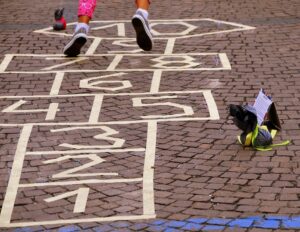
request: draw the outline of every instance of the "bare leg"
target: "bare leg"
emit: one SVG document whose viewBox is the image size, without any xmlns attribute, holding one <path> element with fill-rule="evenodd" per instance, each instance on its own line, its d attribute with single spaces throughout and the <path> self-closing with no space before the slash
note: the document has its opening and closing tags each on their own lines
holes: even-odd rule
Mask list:
<svg viewBox="0 0 300 232">
<path fill-rule="evenodd" d="M 79 24 L 80 23 L 84 23 L 89 24 L 90 18 L 91 17 L 87 16 L 83 15 L 84 16 L 79 16 L 78 19 Z"/>
<path fill-rule="evenodd" d="M 142 8 L 140 9 L 148 10 L 150 5 L 149 2 L 149 0 L 137 0 L 136 2 L 137 8 Z"/>
</svg>

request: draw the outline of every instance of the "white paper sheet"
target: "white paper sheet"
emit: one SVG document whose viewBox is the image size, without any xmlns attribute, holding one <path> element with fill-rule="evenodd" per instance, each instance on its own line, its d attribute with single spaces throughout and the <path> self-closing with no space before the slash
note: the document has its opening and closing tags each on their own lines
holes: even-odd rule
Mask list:
<svg viewBox="0 0 300 232">
<path fill-rule="evenodd" d="M 261 89 L 257 97 L 253 106 L 256 110 L 257 114 L 258 124 L 261 125 L 263 123 L 264 119 L 265 116 L 268 111 L 269 108 L 272 103 L 272 101 L 269 97 L 265 95 L 262 89 Z"/>
</svg>

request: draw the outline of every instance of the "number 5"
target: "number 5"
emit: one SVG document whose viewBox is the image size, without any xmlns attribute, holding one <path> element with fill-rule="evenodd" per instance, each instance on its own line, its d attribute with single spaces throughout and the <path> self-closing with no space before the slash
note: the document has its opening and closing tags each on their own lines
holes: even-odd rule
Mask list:
<svg viewBox="0 0 300 232">
<path fill-rule="evenodd" d="M 169 115 L 156 115 L 140 116 L 143 118 L 150 118 L 148 119 L 155 118 L 171 118 L 185 116 L 189 116 L 194 114 L 194 113 L 193 109 L 189 106 L 179 104 L 171 102 L 167 102 L 151 103 L 146 104 L 142 102 L 142 100 L 159 99 L 173 99 L 178 97 L 176 96 L 162 96 L 160 97 L 140 97 L 134 98 L 132 99 L 134 108 L 135 107 L 144 107 L 163 106 L 169 106 L 181 109 L 184 113 L 175 114 Z"/>
</svg>

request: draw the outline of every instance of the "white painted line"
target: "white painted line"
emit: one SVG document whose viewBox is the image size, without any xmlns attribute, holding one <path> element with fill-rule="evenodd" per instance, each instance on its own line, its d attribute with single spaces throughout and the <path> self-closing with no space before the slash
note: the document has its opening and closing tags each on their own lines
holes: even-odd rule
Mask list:
<svg viewBox="0 0 300 232">
<path fill-rule="evenodd" d="M 210 120 L 219 120 L 220 118 L 217 106 L 213 96 L 210 90 L 208 90 L 203 92 L 205 100 L 206 100 L 210 116 Z"/>
<path fill-rule="evenodd" d="M 57 111 L 59 111 L 58 106 L 60 105 L 57 103 L 52 103 L 49 105 L 49 109 L 48 111 L 45 119 L 46 121 L 50 120 L 54 120 L 56 115 Z"/>
<path fill-rule="evenodd" d="M 78 58 L 82 58 L 97 57 L 106 56 L 104 57 L 111 56 L 115 57 L 116 55 L 127 56 L 133 56 L 138 57 L 143 56 L 141 57 L 154 56 L 164 56 L 164 54 L 158 53 L 138 53 L 134 54 L 130 53 L 126 54 L 127 53 L 117 54 L 108 54 L 104 53 L 102 54 L 95 54 L 88 56 L 83 55 L 77 56 L 79 57 L 75 59 L 73 58 L 69 58 L 62 54 L 8 54 L 10 55 L 19 57 L 44 57 L 48 59 L 50 58 L 61 57 L 62 57 L 67 60 L 70 60 L 78 62 Z M 179 56 L 184 56 L 188 55 L 193 56 L 203 56 L 216 55 L 220 54 L 216 52 L 211 52 L 207 53 L 176 53 L 166 55 L 169 56 L 174 56 L 178 57 Z"/>
<path fill-rule="evenodd" d="M 220 52 L 219 57 L 224 69 L 227 70 L 231 70 L 231 66 L 228 58 L 226 54 L 225 53 L 221 53 Z"/>
<path fill-rule="evenodd" d="M 217 120 L 220 118 L 214 118 L 210 116 L 211 117 L 197 117 L 191 118 L 193 117 L 171 118 L 162 119 L 158 118 L 154 121 L 161 122 L 170 122 L 174 121 L 178 122 L 185 121 L 200 121 L 213 120 Z M 152 119 L 141 119 L 141 120 L 121 121 L 116 121 L 100 122 L 94 125 L 124 125 L 133 124 L 144 123 L 154 120 Z M 64 123 L 34 123 L 35 126 L 85 126 L 89 124 L 86 122 L 66 122 Z M 5 127 L 13 127 L 26 125 L 28 123 L 20 124 L 11 124 L 5 123 L 7 124 L 0 124 L 0 126 Z"/>
<path fill-rule="evenodd" d="M 135 220 L 141 220 L 152 219 L 156 217 L 156 215 L 135 215 L 131 216 L 118 216 L 93 218 L 75 219 L 60 220 L 46 221 L 29 222 L 25 222 L 13 223 L 8 225 L 4 225 L 2 226 L 6 228 L 19 227 L 39 226 L 41 225 L 70 224 L 86 223 L 93 222 L 107 222 Z"/>
<path fill-rule="evenodd" d="M 180 36 L 187 35 L 191 32 L 198 28 L 198 26 L 193 25 L 189 23 L 184 22 L 180 21 L 182 22 L 177 21 L 179 22 L 165 22 L 155 23 L 151 23 L 152 31 L 152 35 L 153 33 L 154 37 L 159 36 L 168 36 L 168 37 L 173 39 L 175 38 L 179 38 Z M 156 31 L 156 30 L 152 28 L 157 25 L 173 25 L 171 24 L 176 25 L 180 25 L 185 27 L 186 29 L 181 31 L 175 32 L 162 32 Z M 171 37 L 172 36 L 174 37 Z"/>
<path fill-rule="evenodd" d="M 2 72 L 6 72 L 5 71 L 9 64 L 12 60 L 14 56 L 13 54 L 6 54 L 4 57 L 4 58 L 0 65 L 0 73 Z"/>
<path fill-rule="evenodd" d="M 36 183 L 24 184 L 20 184 L 19 187 L 25 188 L 29 187 L 33 187 L 52 186 L 61 186 L 72 185 L 91 184 L 103 184 L 122 183 L 141 182 L 142 182 L 143 178 L 134 178 L 130 179 L 109 179 L 105 180 L 97 179 L 92 179 L 73 181 L 68 181 L 54 182 Z"/>
<path fill-rule="evenodd" d="M 251 29 L 255 29 L 255 27 L 250 26 L 242 24 L 232 22 L 220 20 L 217 20 L 209 18 L 205 18 L 201 20 L 216 22 L 217 23 L 221 23 L 233 26 L 240 27 L 244 29 L 251 30 Z"/>
<path fill-rule="evenodd" d="M 132 50 L 128 50 L 124 51 L 126 50 L 122 51 L 118 50 L 114 51 L 108 51 L 109 54 L 125 54 L 132 53 L 130 54 L 135 53 L 141 52 L 144 50 L 139 49 L 136 49 Z"/>
<path fill-rule="evenodd" d="M 172 94 L 176 94 L 203 93 L 211 90 L 192 90 L 190 91 L 167 91 L 148 93 L 150 92 L 138 93 L 108 93 L 102 94 L 105 96 L 127 96 L 146 95 L 157 95 Z M 53 98 L 78 97 L 92 97 L 98 95 L 96 94 L 72 94 L 68 95 L 62 95 L 52 96 L 46 95 L 22 96 L 0 96 L 0 99 L 10 99 L 37 98 Z"/>
<path fill-rule="evenodd" d="M 64 66 L 68 66 L 68 65 L 72 64 L 86 60 L 88 60 L 88 57 L 77 57 L 79 58 L 72 59 L 72 60 L 61 64 L 55 65 L 45 68 L 41 69 L 42 70 L 47 71 L 52 70 L 56 68 Z M 67 58 L 65 59 L 69 60 L 71 59 Z"/>
<path fill-rule="evenodd" d="M 225 34 L 225 33 L 236 32 L 248 30 L 251 30 L 248 28 L 234 28 L 236 29 L 231 29 L 220 31 L 209 32 L 200 34 L 190 35 L 177 37 L 176 39 L 185 39 L 198 37 L 202 37 L 210 35 Z M 158 39 L 165 40 L 169 38 L 167 37 L 159 37 L 161 38 L 156 38 Z"/>
<path fill-rule="evenodd" d="M 17 146 L 11 172 L 5 196 L 2 207 L 0 218 L 1 226 L 5 226 L 9 224 L 11 219 L 11 217 L 13 210 L 16 197 L 22 172 L 23 164 L 28 143 L 32 129 L 33 125 L 29 124 L 25 124 L 21 132 L 19 140 Z"/>
<path fill-rule="evenodd" d="M 64 76 L 64 73 L 62 72 L 57 72 L 54 80 L 52 86 L 50 93 L 50 95 L 56 96 L 57 95 L 58 95 Z"/>
<path fill-rule="evenodd" d="M 19 101 L 14 103 L 1 111 L 5 113 L 10 113 L 15 112 L 17 108 L 18 108 L 22 105 L 26 103 L 28 101 L 20 100 Z M 28 111 L 26 110 L 25 112 L 27 113 Z M 24 110 L 20 111 L 23 112 L 24 112 Z M 35 112 L 36 112 L 36 110 L 32 111 Z M 38 112 L 40 112 L 39 110 Z"/>
<path fill-rule="evenodd" d="M 154 192 L 154 177 L 155 155 L 156 147 L 157 127 L 157 123 L 156 121 L 152 121 L 148 123 L 147 138 L 145 157 L 144 165 L 143 182 L 143 214 L 146 215 L 154 215 L 155 213 Z"/>
<path fill-rule="evenodd" d="M 168 39 L 166 47 L 164 54 L 167 55 L 169 55 L 173 53 L 173 50 L 175 45 L 176 39 L 174 38 L 170 38 L 172 39 Z"/>
<path fill-rule="evenodd" d="M 217 118 L 207 117 L 194 117 L 196 118 L 188 117 L 184 117 L 180 118 L 173 118 L 159 119 L 161 118 L 156 119 L 155 120 L 155 121 L 160 122 L 170 122 L 174 121 L 178 122 L 183 121 L 199 121 L 214 120 L 218 120 Z M 132 124 L 145 123 L 155 119 L 152 119 L 142 119 L 140 120 L 120 121 L 99 122 L 98 125 L 125 125 Z M 88 125 L 87 122 L 68 122 L 66 123 L 33 123 L 37 126 L 64 126 L 62 125 L 71 126 L 83 126 Z M 0 126 L 7 127 L 22 126 L 27 124 L 25 123 L 23 124 L 0 124 Z"/>
<path fill-rule="evenodd" d="M 117 67 L 119 63 L 122 59 L 124 55 L 117 54 L 119 55 L 115 55 L 115 57 L 109 66 L 106 70 L 107 71 L 114 71 L 116 67 Z"/>
<path fill-rule="evenodd" d="M 90 56 L 88 55 L 93 55 L 101 42 L 102 39 L 100 38 L 95 38 L 89 48 L 86 52 L 85 55 Z"/>
<path fill-rule="evenodd" d="M 99 119 L 101 109 L 104 96 L 104 95 L 97 94 L 96 96 L 95 94 L 95 96 L 91 112 L 90 114 L 89 123 L 97 123 Z"/>
<path fill-rule="evenodd" d="M 117 153 L 136 152 L 143 152 L 146 150 L 143 148 L 130 148 L 128 149 L 89 149 L 73 150 L 55 151 L 40 151 L 26 152 L 26 155 L 58 155 L 63 153 L 64 154 L 76 154 L 95 153 Z"/>
<path fill-rule="evenodd" d="M 71 57 L 65 57 L 67 56 L 63 57 L 47 57 L 44 59 L 49 60 L 72 60 L 75 58 Z"/>
<path fill-rule="evenodd" d="M 225 21 L 208 18 L 188 18 L 186 19 L 151 19 L 150 22 L 158 22 L 156 23 L 163 22 L 190 22 L 207 21 L 222 22 L 228 24 L 232 24 L 232 25 L 236 24 L 238 26 L 244 26 L 246 25 Z M 91 26 L 92 24 L 103 23 L 129 23 L 132 21 L 131 20 L 126 20 L 94 20 L 90 22 Z M 47 27 L 49 28 L 43 29 L 42 29 L 36 31 L 45 30 L 52 30 L 52 27 Z M 73 25 L 77 23 L 75 22 L 71 22 L 73 23 L 69 23 L 66 25 Z"/>
<path fill-rule="evenodd" d="M 174 71 L 174 70 L 173 66 L 172 68 L 168 68 L 162 69 L 158 68 L 146 69 L 121 69 L 103 70 L 99 70 L 95 69 L 91 70 L 86 70 L 82 69 L 72 70 L 65 69 L 65 70 L 42 71 L 41 72 L 23 71 L 10 71 L 4 72 L 2 73 L 9 74 L 45 74 L 49 73 L 48 74 L 60 72 L 71 73 L 84 73 L 105 72 L 109 71 L 118 72 L 152 72 L 156 70 L 161 70 L 166 72 L 170 72 Z M 176 71 L 217 71 L 226 70 L 228 69 L 222 67 L 220 68 L 176 68 Z"/>
<path fill-rule="evenodd" d="M 117 26 L 118 36 L 123 37 L 125 37 L 125 27 L 124 23 L 112 23 L 114 24 L 107 25 L 96 27 L 92 27 L 91 30 L 96 30 L 112 27 Z"/>
<path fill-rule="evenodd" d="M 161 83 L 162 70 L 155 70 L 153 74 L 153 76 L 151 84 L 150 93 L 159 93 L 160 81 Z"/>
</svg>

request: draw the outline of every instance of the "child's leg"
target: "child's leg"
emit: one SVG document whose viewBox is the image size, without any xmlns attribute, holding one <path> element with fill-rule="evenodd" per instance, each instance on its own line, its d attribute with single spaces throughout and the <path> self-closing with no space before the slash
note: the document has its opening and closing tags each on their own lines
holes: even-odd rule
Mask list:
<svg viewBox="0 0 300 232">
<path fill-rule="evenodd" d="M 136 0 L 137 11 L 136 12 L 132 19 L 132 23 L 134 28 L 136 32 L 136 37 L 137 43 L 141 49 L 146 50 L 144 51 L 149 51 L 151 50 L 153 45 L 152 36 L 150 31 L 150 27 L 148 21 L 148 11 L 150 3 L 150 0 Z"/>
<path fill-rule="evenodd" d="M 96 5 L 96 0 L 79 0 L 78 9 L 78 22 L 80 22 L 88 24 L 93 15 Z"/>
<path fill-rule="evenodd" d="M 148 10 L 149 9 L 150 1 L 151 0 L 136 0 L 136 4 L 137 8 L 142 8 L 140 9 Z"/>
<path fill-rule="evenodd" d="M 78 55 L 79 54 L 81 49 L 86 42 L 87 40 L 87 34 L 89 30 L 89 22 L 93 15 L 96 5 L 96 0 L 79 0 L 78 9 L 78 22 L 75 29 L 75 32 L 70 42 L 65 46 L 64 51 L 63 51 L 65 55 L 73 57 Z"/>
</svg>

